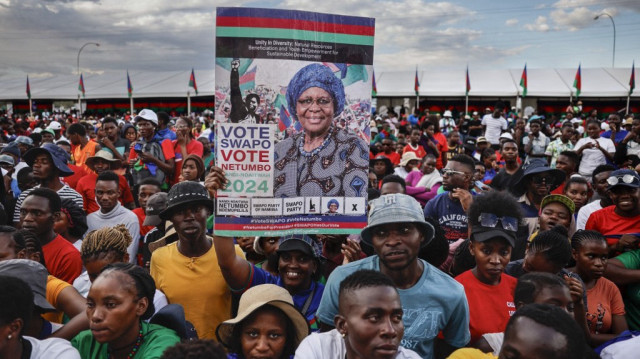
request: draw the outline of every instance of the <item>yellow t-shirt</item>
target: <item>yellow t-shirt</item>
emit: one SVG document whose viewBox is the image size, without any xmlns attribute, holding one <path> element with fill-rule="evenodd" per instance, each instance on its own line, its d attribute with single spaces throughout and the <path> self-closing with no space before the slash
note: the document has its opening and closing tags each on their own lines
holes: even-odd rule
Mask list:
<svg viewBox="0 0 640 359">
<path fill-rule="evenodd" d="M 498 358 L 491 353 L 484 353 L 478 349 L 470 348 L 461 348 L 452 353 L 447 359 L 496 359 Z"/>
<path fill-rule="evenodd" d="M 220 323 L 231 318 L 231 292 L 222 274 L 213 245 L 209 251 L 200 257 L 190 258 L 183 255 L 177 249 L 177 241 L 154 251 L 151 258 L 150 271 L 158 289 L 166 295 L 168 302 L 182 305 L 185 312 L 186 319 L 194 325 L 199 338 L 210 339 L 216 339 L 215 330 Z M 236 255 L 244 257 L 242 250 L 236 244 Z"/>
<path fill-rule="evenodd" d="M 57 298 L 64 288 L 71 286 L 70 284 L 51 275 L 48 275 L 46 287 L 46 299 L 50 304 L 56 308 L 58 308 Z M 43 318 L 48 321 L 62 324 L 64 313 L 59 311 L 47 313 L 42 315 Z"/>
</svg>

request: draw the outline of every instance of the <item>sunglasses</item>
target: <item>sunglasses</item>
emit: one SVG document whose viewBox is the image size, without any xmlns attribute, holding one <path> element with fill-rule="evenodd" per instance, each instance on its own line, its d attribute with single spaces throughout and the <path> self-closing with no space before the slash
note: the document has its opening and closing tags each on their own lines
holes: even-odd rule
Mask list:
<svg viewBox="0 0 640 359">
<path fill-rule="evenodd" d="M 623 183 L 627 184 L 631 184 L 633 183 L 638 184 L 640 181 L 638 178 L 633 175 L 629 174 L 626 174 L 620 177 L 618 176 L 609 177 L 607 180 L 607 183 L 612 186 Z"/>
<path fill-rule="evenodd" d="M 554 182 L 554 178 L 551 176 L 543 176 L 541 177 L 532 177 L 532 183 L 538 185 L 545 183 L 543 184 L 553 184 Z"/>
<path fill-rule="evenodd" d="M 510 231 L 516 232 L 518 228 L 518 221 L 516 218 L 507 216 L 499 217 L 494 214 L 488 213 L 481 213 L 478 219 L 482 227 L 486 227 L 495 228 L 499 221 L 503 229 Z"/>
<path fill-rule="evenodd" d="M 442 170 L 442 175 L 452 176 L 453 175 L 463 175 L 461 176 L 467 175 L 465 172 L 457 171 L 451 169 L 445 168 L 443 169 Z"/>
</svg>

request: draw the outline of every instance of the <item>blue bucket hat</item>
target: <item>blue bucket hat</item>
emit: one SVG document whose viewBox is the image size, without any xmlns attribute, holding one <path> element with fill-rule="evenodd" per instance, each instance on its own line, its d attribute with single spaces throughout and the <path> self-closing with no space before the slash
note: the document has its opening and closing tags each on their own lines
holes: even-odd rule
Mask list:
<svg viewBox="0 0 640 359">
<path fill-rule="evenodd" d="M 54 144 L 47 143 L 41 147 L 37 148 L 33 148 L 27 151 L 24 155 L 24 161 L 31 167 L 33 167 L 33 163 L 35 159 L 38 155 L 43 153 L 48 154 L 51 158 L 54 165 L 58 170 L 61 177 L 67 177 L 73 175 L 74 173 L 67 165 L 69 158 L 68 153 L 58 146 Z"/>
<path fill-rule="evenodd" d="M 334 116 L 339 115 L 343 111 L 345 103 L 345 94 L 344 87 L 341 80 L 326 66 L 319 64 L 310 64 L 299 70 L 293 77 L 288 84 L 286 97 L 291 116 L 297 120 L 296 108 L 297 100 L 303 92 L 312 87 L 319 87 L 331 94 L 334 101 Z"/>
<path fill-rule="evenodd" d="M 380 225 L 392 223 L 412 223 L 418 226 L 419 230 L 424 236 L 424 241 L 422 247 L 426 246 L 433 238 L 435 234 L 434 227 L 425 220 L 423 210 L 418 201 L 409 195 L 395 193 L 381 196 L 374 200 L 370 201 L 369 219 L 368 226 L 363 229 L 361 233 L 362 240 L 367 244 L 371 244 L 373 229 Z"/>
</svg>

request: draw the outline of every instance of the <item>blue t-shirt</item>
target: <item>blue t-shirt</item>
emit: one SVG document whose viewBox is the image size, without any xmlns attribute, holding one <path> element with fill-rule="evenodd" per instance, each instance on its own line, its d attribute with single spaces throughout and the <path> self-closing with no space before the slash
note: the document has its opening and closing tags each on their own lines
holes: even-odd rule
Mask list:
<svg viewBox="0 0 640 359">
<path fill-rule="evenodd" d="M 166 129 L 159 130 L 155 133 L 164 139 L 175 140 L 177 139 L 177 137 L 176 133 L 172 131 L 168 128 L 164 128 Z"/>
<path fill-rule="evenodd" d="M 442 331 L 446 342 L 455 347 L 463 347 L 470 341 L 469 322 L 469 310 L 463 286 L 448 275 L 420 259 L 424 267 L 423 273 L 417 283 L 409 289 L 398 289 L 403 308 L 404 336 L 400 345 L 405 348 L 415 351 L 423 358 L 434 358 L 434 342 L 440 331 Z M 323 323 L 333 326 L 333 320 L 338 311 L 338 301 L 339 287 L 342 280 L 355 271 L 363 269 L 379 270 L 379 256 L 375 255 L 337 267 L 330 275 L 317 314 L 318 319 Z"/>
<path fill-rule="evenodd" d="M 437 220 L 440 225 L 445 232 L 445 236 L 450 243 L 459 239 L 468 237 L 468 222 L 466 213 L 458 200 L 453 200 L 449 198 L 449 192 L 444 192 L 427 202 L 424 211 L 425 218 L 429 217 Z"/>
<path fill-rule="evenodd" d="M 325 287 L 320 283 L 312 281 L 311 285 L 309 289 L 298 293 L 292 296 L 295 308 L 302 311 L 309 296 L 313 295 L 311 302 L 305 313 L 303 313 L 308 322 L 312 332 L 318 331 L 318 325 L 316 315 Z M 262 284 L 274 284 L 283 288 L 285 287 L 280 276 L 275 276 L 268 272 L 254 265 L 250 265 L 251 270 L 250 279 L 246 286 L 239 290 L 231 289 L 236 294 L 240 294 L 252 287 Z"/>
<path fill-rule="evenodd" d="M 629 132 L 625 130 L 621 130 L 616 133 L 614 141 L 616 144 L 620 142 L 625 138 L 628 133 Z M 601 134 L 600 137 L 604 137 L 605 138 L 610 139 L 611 135 L 611 130 L 608 130 Z"/>
</svg>

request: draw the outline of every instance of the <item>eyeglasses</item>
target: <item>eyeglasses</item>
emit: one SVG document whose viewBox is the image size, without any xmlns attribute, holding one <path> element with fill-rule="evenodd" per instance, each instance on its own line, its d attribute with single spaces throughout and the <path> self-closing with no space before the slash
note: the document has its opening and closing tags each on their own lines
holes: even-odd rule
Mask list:
<svg viewBox="0 0 640 359">
<path fill-rule="evenodd" d="M 518 221 L 516 218 L 507 216 L 499 217 L 494 214 L 488 213 L 481 213 L 478 219 L 481 226 L 486 227 L 495 228 L 499 221 L 500 221 L 502 228 L 509 231 L 517 232 L 518 226 Z"/>
<path fill-rule="evenodd" d="M 545 183 L 546 184 L 553 184 L 554 182 L 554 178 L 551 176 L 544 176 L 542 177 L 533 177 L 532 179 L 532 183 L 538 185 Z"/>
<path fill-rule="evenodd" d="M 623 183 L 630 184 L 634 183 L 638 184 L 640 181 L 638 178 L 631 174 L 626 174 L 622 176 L 614 176 L 610 177 L 607 179 L 607 183 L 612 186 Z"/>
<path fill-rule="evenodd" d="M 311 107 L 313 103 L 316 103 L 319 107 L 324 108 L 328 108 L 332 106 L 332 102 L 333 102 L 331 98 L 323 97 L 322 97 L 315 99 L 315 100 L 311 98 L 300 99 L 297 101 L 299 106 L 300 106 L 304 109 Z"/>
<path fill-rule="evenodd" d="M 442 169 L 442 175 L 444 176 L 446 175 L 448 176 L 457 175 L 455 174 L 464 176 L 468 174 L 467 173 L 459 171 L 452 170 L 452 169 L 451 169 L 446 168 Z"/>
</svg>

